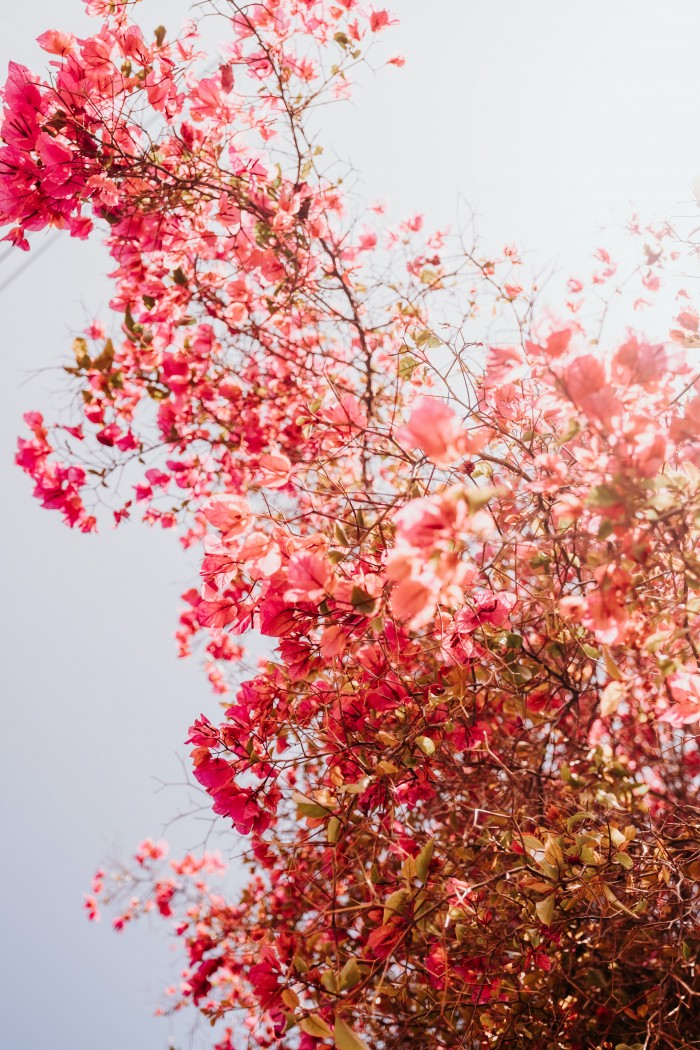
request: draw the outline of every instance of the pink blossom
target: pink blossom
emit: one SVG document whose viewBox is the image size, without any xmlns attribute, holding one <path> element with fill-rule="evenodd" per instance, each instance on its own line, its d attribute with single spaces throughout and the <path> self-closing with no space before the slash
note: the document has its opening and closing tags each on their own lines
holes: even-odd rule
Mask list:
<svg viewBox="0 0 700 1050">
<path fill-rule="evenodd" d="M 421 396 L 416 400 L 408 422 L 397 433 L 398 439 L 411 447 L 417 447 L 437 466 L 449 466 L 468 451 L 474 449 L 474 439 L 470 439 L 465 431 L 463 424 L 452 408 L 437 398 Z"/>
<path fill-rule="evenodd" d="M 522 377 L 525 371 L 525 357 L 520 347 L 499 347 L 491 346 L 488 351 L 486 365 L 486 382 L 490 385 L 499 386 L 504 383 L 514 381 Z"/>
<path fill-rule="evenodd" d="M 48 30 L 42 34 L 37 38 L 37 42 L 41 48 L 49 53 L 58 55 L 75 54 L 77 50 L 77 42 L 75 37 L 71 34 L 66 34 L 57 30 Z"/>
<path fill-rule="evenodd" d="M 279 547 L 276 541 L 267 534 L 261 531 L 253 531 L 246 538 L 239 550 L 239 559 L 244 564 L 246 572 L 253 579 L 268 578 L 278 571 L 282 563 L 282 559 Z"/>
<path fill-rule="evenodd" d="M 223 533 L 225 540 L 238 535 L 246 529 L 252 517 L 252 513 L 246 500 L 241 496 L 225 494 L 220 494 L 211 497 L 207 503 L 202 507 L 202 512 L 208 523 Z"/>
<path fill-rule="evenodd" d="M 416 547 L 429 547 L 442 540 L 449 539 L 464 523 L 468 515 L 468 505 L 460 487 L 458 491 L 431 497 L 425 497 L 410 501 L 393 516 L 399 535 L 408 543 Z"/>
<path fill-rule="evenodd" d="M 285 593 L 285 600 L 293 600 L 320 601 L 333 588 L 333 572 L 330 564 L 325 559 L 307 551 L 299 551 L 290 558 L 288 566 L 287 577 L 290 586 Z"/>
<path fill-rule="evenodd" d="M 508 592 L 495 592 L 481 588 L 476 588 L 467 598 L 467 606 L 458 612 L 454 619 L 455 630 L 460 634 L 470 634 L 484 623 L 496 627 L 501 627 L 507 622 L 516 604 L 516 596 Z"/>
<path fill-rule="evenodd" d="M 409 577 L 404 579 L 393 589 L 391 597 L 391 605 L 394 615 L 401 620 L 409 620 L 412 629 L 418 629 L 430 622 L 435 612 L 437 596 L 437 589 L 434 581 L 430 581 L 419 578 Z"/>
<path fill-rule="evenodd" d="M 391 16 L 387 10 L 383 9 L 376 11 L 371 11 L 370 16 L 370 28 L 373 33 L 392 25 L 397 24 L 397 20 Z"/>
<path fill-rule="evenodd" d="M 260 458 L 258 480 L 261 485 L 267 488 L 274 489 L 281 489 L 288 483 L 292 467 L 290 460 L 286 455 L 279 453 L 265 454 Z"/>
<path fill-rule="evenodd" d="M 673 705 L 664 707 L 658 715 L 658 720 L 677 727 L 700 720 L 700 675 L 697 671 L 684 669 L 668 676 L 667 682 L 674 701 Z"/>
<path fill-rule="evenodd" d="M 613 418 L 622 412 L 622 404 L 611 390 L 605 365 L 601 359 L 592 355 L 581 355 L 573 360 L 566 368 L 563 375 L 563 384 L 565 392 L 571 399 L 589 418 L 598 420 L 607 425 L 611 424 Z"/>
</svg>

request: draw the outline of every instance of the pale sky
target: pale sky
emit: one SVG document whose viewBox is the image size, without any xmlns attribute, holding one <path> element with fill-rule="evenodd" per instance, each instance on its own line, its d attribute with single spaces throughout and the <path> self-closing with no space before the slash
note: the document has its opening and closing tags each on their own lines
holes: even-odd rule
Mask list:
<svg viewBox="0 0 700 1050">
<path fill-rule="evenodd" d="M 5 862 L 0 871 L 0 899 L 4 902 L 0 1045 L 8 1050 L 166 1050 L 169 1023 L 151 1018 L 161 989 L 178 970 L 156 931 L 113 935 L 106 924 L 94 929 L 83 920 L 80 901 L 93 869 L 110 855 L 123 854 L 146 835 L 160 836 L 163 824 L 188 798 L 176 789 L 155 794 L 156 780 L 179 781 L 187 726 L 202 709 L 216 718 L 216 703 L 194 663 L 177 662 L 172 638 L 179 595 L 195 579 L 192 568 L 170 535 L 134 526 L 89 537 L 72 533 L 31 499 L 29 483 L 11 463 L 22 412 L 35 408 L 56 412 L 65 401 L 58 372 L 42 374 L 27 383 L 31 372 L 60 365 L 74 335 L 93 315 L 108 318 L 104 257 L 98 248 L 63 239 L 39 258 L 0 296 L 7 372 L 0 393 L 0 465 L 4 496 L 2 570 L 5 586 L 2 676 L 4 748 L 0 805 Z M 516 240 L 543 263 L 558 258 L 565 268 L 599 243 L 599 227 L 625 219 L 634 203 L 649 219 L 694 212 L 690 184 L 700 169 L 700 6 L 696 0 L 589 0 L 584 4 L 558 0 L 393 0 L 403 25 L 385 38 L 387 51 L 404 51 L 408 65 L 365 76 L 352 104 L 326 110 L 327 141 L 359 171 L 359 187 L 368 200 L 387 198 L 394 216 L 421 211 L 430 225 L 455 224 L 460 198 L 477 208 L 481 233 L 499 243 Z M 80 0 L 0 0 L 2 69 L 10 57 L 31 65 L 39 54 L 32 40 L 46 28 L 82 29 Z M 186 9 L 182 0 L 143 0 L 141 18 L 148 29 Z M 197 845 L 204 833 L 201 822 L 181 821 L 171 833 L 181 846 Z M 27 258 L 19 253 L 0 262 L 0 284 Z M 178 1050 L 191 1044 L 186 1030 L 179 1029 Z"/>
</svg>

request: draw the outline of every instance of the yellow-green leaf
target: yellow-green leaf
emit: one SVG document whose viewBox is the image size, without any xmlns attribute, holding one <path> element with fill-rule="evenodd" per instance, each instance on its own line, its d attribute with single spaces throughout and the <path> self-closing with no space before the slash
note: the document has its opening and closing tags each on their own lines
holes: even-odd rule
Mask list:
<svg viewBox="0 0 700 1050">
<path fill-rule="evenodd" d="M 522 837 L 523 844 L 528 851 L 535 852 L 542 852 L 545 850 L 545 846 L 543 842 L 534 836 L 529 834 L 524 834 Z"/>
<path fill-rule="evenodd" d="M 620 849 L 627 844 L 627 837 L 624 832 L 615 827 L 609 827 L 609 835 L 611 843 L 618 849 Z"/>
<path fill-rule="evenodd" d="M 601 855 L 589 845 L 583 845 L 580 851 L 580 859 L 585 866 L 597 866 L 601 861 Z"/>
<path fill-rule="evenodd" d="M 353 608 L 359 613 L 365 615 L 369 615 L 375 610 L 376 600 L 361 588 L 357 586 L 353 586 L 350 599 Z"/>
<path fill-rule="evenodd" d="M 340 1050 L 369 1050 L 368 1045 L 346 1024 L 340 1018 L 336 1018 L 334 1031 L 335 1041 L 335 1046 Z"/>
<path fill-rule="evenodd" d="M 552 924 L 554 914 L 555 900 L 554 893 L 536 903 L 536 912 L 541 923 L 548 926 Z"/>
<path fill-rule="evenodd" d="M 431 332 L 428 330 L 422 330 L 415 333 L 413 337 L 415 342 L 418 347 L 426 349 L 433 349 L 442 345 L 442 341 Z"/>
<path fill-rule="evenodd" d="M 614 714 L 625 695 L 625 690 L 623 685 L 618 681 L 611 681 L 606 686 L 601 694 L 600 707 L 600 711 L 601 717 L 606 718 Z"/>
<path fill-rule="evenodd" d="M 351 546 L 351 541 L 344 527 L 340 522 L 336 522 L 334 529 L 335 540 L 341 545 L 345 547 Z"/>
<path fill-rule="evenodd" d="M 348 960 L 344 965 L 341 971 L 339 984 L 342 991 L 353 987 L 361 981 L 362 975 L 357 959 L 353 957 Z"/>
<path fill-rule="evenodd" d="M 295 1010 L 300 1004 L 299 996 L 290 988 L 285 988 L 282 993 L 281 998 L 285 1005 L 291 1010 Z"/>
<path fill-rule="evenodd" d="M 435 841 L 431 839 L 425 845 L 420 852 L 415 860 L 416 874 L 421 883 L 425 883 L 432 858 L 434 850 Z"/>
<path fill-rule="evenodd" d="M 420 363 L 417 359 L 410 355 L 402 357 L 399 362 L 398 371 L 399 378 L 403 380 L 411 379 L 410 378 L 413 372 L 419 365 Z"/>
<path fill-rule="evenodd" d="M 297 816 L 302 817 L 316 819 L 322 819 L 328 816 L 328 809 L 320 804 L 307 802 L 297 804 Z"/>
<path fill-rule="evenodd" d="M 324 972 L 321 977 L 321 982 L 324 988 L 335 995 L 339 990 L 339 986 L 337 977 L 334 971 L 329 969 Z"/>
<path fill-rule="evenodd" d="M 604 647 L 603 652 L 604 663 L 606 670 L 611 679 L 619 682 L 623 680 L 623 675 L 620 669 L 613 659 L 608 649 Z"/>
<path fill-rule="evenodd" d="M 384 908 L 383 923 L 385 925 L 393 915 L 401 911 L 410 896 L 410 892 L 405 887 L 394 892 L 386 899 Z"/>
<path fill-rule="evenodd" d="M 487 485 L 480 487 L 478 486 L 467 488 L 465 494 L 469 507 L 470 512 L 474 513 L 488 504 L 491 500 L 504 494 L 506 491 L 503 487 Z"/>
<path fill-rule="evenodd" d="M 583 811 L 579 811 L 567 819 L 567 829 L 571 832 L 575 826 L 583 822 L 589 818 L 589 814 Z"/>
<path fill-rule="evenodd" d="M 325 1021 L 317 1014 L 312 1014 L 300 1021 L 299 1026 L 303 1032 L 317 1038 L 328 1038 L 333 1035 L 333 1031 Z"/>
</svg>

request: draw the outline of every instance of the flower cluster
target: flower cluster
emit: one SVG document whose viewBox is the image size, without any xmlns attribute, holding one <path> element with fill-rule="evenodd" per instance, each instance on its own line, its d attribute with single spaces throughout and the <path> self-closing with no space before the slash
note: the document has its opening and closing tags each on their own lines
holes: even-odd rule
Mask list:
<svg viewBox="0 0 700 1050">
<path fill-rule="evenodd" d="M 312 107 L 347 92 L 349 72 L 393 17 L 350 0 L 290 0 L 228 5 L 214 65 L 199 53 L 194 23 L 172 40 L 161 26 L 147 42 L 126 3 L 91 1 L 102 27 L 87 40 L 52 31 L 40 38 L 54 69 L 46 81 L 12 65 L 5 90 L 0 161 L 0 219 L 20 248 L 31 231 L 54 225 L 82 238 L 96 222 L 114 261 L 111 325 L 96 321 L 74 341 L 66 372 L 78 407 L 75 419 L 51 425 L 30 412 L 17 457 L 42 503 L 85 532 L 93 529 L 110 492 L 117 524 L 135 514 L 178 535 L 201 553 L 201 580 L 187 591 L 176 638 L 184 656 L 200 645 L 223 718 L 197 717 L 188 733 L 194 779 L 252 871 L 240 894 L 209 887 L 224 863 L 211 853 L 168 862 L 163 843 L 143 842 L 129 867 L 96 875 L 85 909 L 97 919 L 100 903 L 115 904 L 118 930 L 150 911 L 171 922 L 188 958 L 182 983 L 168 990 L 169 1010 L 191 1005 L 224 1029 L 215 1050 L 239 1047 L 309 1050 L 333 1042 L 340 1050 L 546 1047 L 579 1050 L 629 1044 L 687 1047 L 698 1031 L 697 925 L 700 680 L 700 378 L 691 363 L 700 323 L 685 291 L 669 339 L 613 338 L 587 314 L 586 292 L 615 295 L 616 263 L 600 250 L 590 278 L 570 278 L 561 316 L 538 314 L 515 248 L 491 258 L 425 229 L 419 215 L 384 231 L 376 218 L 353 225 L 339 183 L 323 170 L 307 124 Z M 648 230 L 633 308 L 641 310 L 661 284 L 671 252 L 665 232 Z M 255 672 L 241 674 L 245 637 L 251 631 L 271 641 Z M 501 341 L 487 337 L 494 313 L 513 335 Z"/>
</svg>

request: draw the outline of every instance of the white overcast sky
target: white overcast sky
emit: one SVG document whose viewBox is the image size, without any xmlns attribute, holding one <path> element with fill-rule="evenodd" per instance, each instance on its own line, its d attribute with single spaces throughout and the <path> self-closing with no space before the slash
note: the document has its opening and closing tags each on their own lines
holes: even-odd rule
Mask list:
<svg viewBox="0 0 700 1050">
<path fill-rule="evenodd" d="M 188 566 L 172 537 L 133 526 L 88 537 L 72 534 L 31 500 L 29 483 L 11 463 L 22 412 L 34 408 L 60 411 L 60 373 L 44 373 L 27 383 L 30 372 L 60 364 L 74 333 L 95 315 L 107 316 L 104 256 L 97 247 L 60 240 L 0 294 L 5 371 L 0 390 L 0 469 L 2 476 L 3 657 L 1 671 L 4 746 L 0 803 L 4 863 L 0 868 L 4 973 L 0 982 L 0 1044 L 8 1050 L 163 1050 L 168 1046 L 169 1024 L 150 1017 L 173 962 L 155 932 L 117 936 L 83 922 L 80 899 L 94 867 L 109 854 L 124 852 L 146 834 L 159 835 L 163 823 L 187 798 L 176 790 L 155 794 L 155 778 L 176 781 L 188 722 L 203 709 L 215 717 L 216 707 L 195 665 L 177 662 L 171 637 L 180 592 L 192 582 Z M 393 0 L 403 25 L 386 38 L 386 48 L 405 52 L 408 65 L 366 77 L 352 104 L 327 110 L 328 140 L 358 170 L 366 199 L 387 198 L 394 216 L 423 211 L 431 225 L 455 223 L 460 198 L 477 208 L 481 233 L 498 242 L 517 241 L 544 264 L 558 258 L 565 268 L 599 243 L 599 227 L 626 219 L 632 205 L 653 219 L 692 212 L 690 185 L 700 169 L 700 6 L 696 0 L 588 0 L 584 3 L 559 0 Z M 47 27 L 80 30 L 84 24 L 80 0 L 0 0 L 0 61 L 36 62 L 35 37 Z M 140 16 L 145 26 L 173 25 L 186 6 L 182 0 L 143 0 Z M 185 847 L 202 839 L 201 824 L 180 823 L 172 834 Z M 0 263 L 0 283 L 27 258 L 19 254 Z M 188 1031 L 179 1030 L 177 1048 L 189 1045 Z"/>
</svg>

